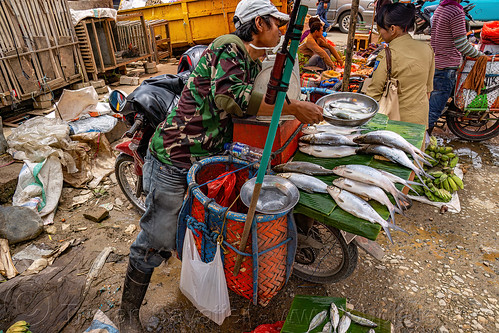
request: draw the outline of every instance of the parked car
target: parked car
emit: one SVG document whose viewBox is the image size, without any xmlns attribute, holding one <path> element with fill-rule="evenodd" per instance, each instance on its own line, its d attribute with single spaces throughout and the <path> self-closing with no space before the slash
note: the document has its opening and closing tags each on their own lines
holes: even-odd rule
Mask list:
<svg viewBox="0 0 499 333">
<path fill-rule="evenodd" d="M 499 0 L 470 0 L 470 2 L 476 6 L 469 12 L 474 21 L 495 21 L 499 20 Z M 441 1 L 427 1 L 424 7 L 437 4 Z"/>
<path fill-rule="evenodd" d="M 338 25 L 341 32 L 347 33 L 349 29 L 350 18 L 351 0 L 330 0 L 330 7 L 327 13 L 328 22 L 333 25 Z M 371 26 L 374 12 L 374 0 L 360 0 L 358 22 L 365 22 L 366 26 Z M 317 0 L 302 0 L 301 4 L 309 7 L 308 14 L 312 15 L 316 15 L 317 7 Z"/>
</svg>

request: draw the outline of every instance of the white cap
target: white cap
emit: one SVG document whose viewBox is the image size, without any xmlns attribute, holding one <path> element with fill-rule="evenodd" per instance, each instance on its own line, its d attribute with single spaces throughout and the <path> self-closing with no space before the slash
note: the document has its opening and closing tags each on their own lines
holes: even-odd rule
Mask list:
<svg viewBox="0 0 499 333">
<path fill-rule="evenodd" d="M 257 17 L 260 16 L 270 15 L 280 21 L 279 26 L 286 24 L 290 20 L 289 15 L 285 14 L 281 12 L 268 0 L 241 0 L 238 4 L 235 11 L 234 18 L 239 19 L 235 21 L 235 25 L 236 29 L 241 25 L 248 22 Z"/>
</svg>

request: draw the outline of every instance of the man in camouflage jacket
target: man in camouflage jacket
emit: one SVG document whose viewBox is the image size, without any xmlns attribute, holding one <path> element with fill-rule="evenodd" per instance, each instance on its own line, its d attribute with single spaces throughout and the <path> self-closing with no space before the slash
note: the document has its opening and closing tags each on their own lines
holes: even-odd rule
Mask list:
<svg viewBox="0 0 499 333">
<path fill-rule="evenodd" d="M 254 80 L 261 69 L 260 57 L 265 56 L 265 48 L 276 47 L 280 38 L 280 32 L 278 28 L 289 21 L 288 15 L 281 13 L 267 0 L 241 0 L 236 9 L 234 19 L 236 33 L 219 37 L 207 48 L 190 77 L 183 91 L 177 107 L 172 112 L 158 127 L 152 138 L 143 171 L 143 186 L 146 193 L 146 211 L 140 222 L 141 231 L 130 249 L 130 258 L 124 285 L 120 315 L 120 332 L 140 332 L 139 310 L 154 268 L 170 257 L 175 245 L 177 220 L 186 190 L 186 175 L 192 163 L 205 157 L 222 153 L 224 144 L 231 141 L 233 127 L 231 117 L 242 117 L 254 115 L 272 115 L 273 107 L 263 102 L 262 94 L 252 93 Z M 316 123 L 322 120 L 322 108 L 312 103 L 296 101 L 284 105 L 283 114 L 295 115 L 303 123 Z"/>
</svg>

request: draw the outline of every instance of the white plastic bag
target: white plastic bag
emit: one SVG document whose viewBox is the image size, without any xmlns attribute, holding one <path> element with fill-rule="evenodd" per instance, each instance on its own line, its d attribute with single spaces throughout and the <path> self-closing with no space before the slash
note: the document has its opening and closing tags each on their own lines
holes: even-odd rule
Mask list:
<svg viewBox="0 0 499 333">
<path fill-rule="evenodd" d="M 219 325 L 221 325 L 226 317 L 231 316 L 230 303 L 228 293 L 220 251 L 220 245 L 217 245 L 216 253 L 213 261 L 209 263 L 202 262 L 198 253 L 191 230 L 187 228 L 183 246 L 182 259 L 182 265 L 180 283 L 180 289 L 184 295 L 188 298 L 199 311 Z"/>
</svg>

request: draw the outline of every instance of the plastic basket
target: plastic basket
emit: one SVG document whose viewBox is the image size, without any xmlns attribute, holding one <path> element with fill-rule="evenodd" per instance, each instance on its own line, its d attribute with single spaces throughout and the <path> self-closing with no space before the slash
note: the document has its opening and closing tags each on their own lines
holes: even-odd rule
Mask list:
<svg viewBox="0 0 499 333">
<path fill-rule="evenodd" d="M 228 171 L 238 172 L 238 180 L 235 188 L 238 191 L 246 179 L 252 178 L 256 171 L 248 162 L 236 159 L 229 156 L 218 156 L 205 159 L 192 166 L 188 174 L 189 194 L 183 205 L 179 217 L 177 233 L 177 251 L 180 257 L 186 228 L 190 228 L 193 232 L 197 248 L 203 261 L 208 262 L 212 261 L 216 250 L 217 239 L 222 235 L 224 252 L 222 257 L 227 284 L 232 291 L 265 307 L 277 293 L 286 283 L 290 276 L 295 255 L 297 238 L 296 229 L 291 212 L 273 215 L 256 214 L 253 223 L 247 246 L 244 253 L 238 250 L 246 218 L 246 214 L 231 211 L 226 207 L 222 207 L 204 194 L 203 189 L 205 183 L 216 178 L 222 173 Z M 233 270 L 238 252 L 243 255 L 243 260 L 239 274 L 234 277 Z"/>
</svg>

